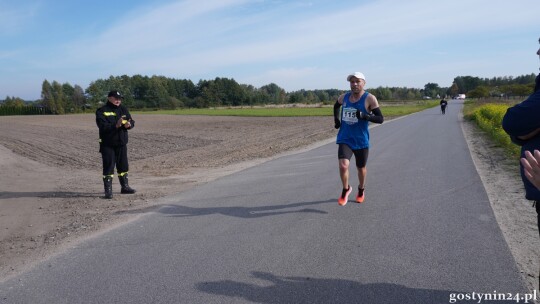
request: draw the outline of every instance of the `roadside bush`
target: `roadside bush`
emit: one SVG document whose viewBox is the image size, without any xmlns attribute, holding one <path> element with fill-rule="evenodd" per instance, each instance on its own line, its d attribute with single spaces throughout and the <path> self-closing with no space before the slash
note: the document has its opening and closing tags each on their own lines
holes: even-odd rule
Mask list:
<svg viewBox="0 0 540 304">
<path fill-rule="evenodd" d="M 513 156 L 520 156 L 520 148 L 511 142 L 510 138 L 502 128 L 502 120 L 509 106 L 505 104 L 485 104 L 473 110 L 469 117 L 498 144 L 504 148 Z"/>
<path fill-rule="evenodd" d="M 0 116 L 21 115 L 48 115 L 52 114 L 51 110 L 47 108 L 43 107 L 29 106 L 12 106 L 0 105 Z"/>
</svg>

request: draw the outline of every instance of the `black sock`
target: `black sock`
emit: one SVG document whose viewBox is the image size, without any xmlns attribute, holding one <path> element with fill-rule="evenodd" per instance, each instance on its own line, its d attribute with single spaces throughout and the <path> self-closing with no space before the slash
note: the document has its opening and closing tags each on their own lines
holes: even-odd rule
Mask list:
<svg viewBox="0 0 540 304">
<path fill-rule="evenodd" d="M 343 189 L 342 192 L 342 193 L 341 197 L 344 198 L 346 194 L 347 190 L 348 192 L 350 188 L 350 184 L 347 189 Z"/>
</svg>

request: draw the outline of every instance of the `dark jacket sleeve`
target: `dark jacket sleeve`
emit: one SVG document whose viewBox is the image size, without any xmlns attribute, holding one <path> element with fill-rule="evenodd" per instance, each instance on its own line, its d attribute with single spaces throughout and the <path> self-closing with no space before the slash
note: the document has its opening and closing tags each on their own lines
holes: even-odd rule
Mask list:
<svg viewBox="0 0 540 304">
<path fill-rule="evenodd" d="M 135 128 L 135 120 L 134 120 L 132 116 L 131 118 L 131 113 L 129 113 L 129 111 L 126 107 L 126 112 L 127 112 L 126 116 L 130 122 L 131 124 L 131 128 L 129 128 L 130 130 L 134 128 Z"/>
<path fill-rule="evenodd" d="M 502 127 L 510 136 L 513 142 L 522 146 L 526 141 L 519 139 L 518 136 L 524 136 L 540 128 L 540 91 L 537 91 L 531 95 L 524 101 L 508 109 L 502 120 Z"/>
<path fill-rule="evenodd" d="M 116 128 L 116 127 L 115 123 L 112 123 L 108 120 L 106 118 L 104 114 L 102 109 L 98 109 L 96 112 L 96 123 L 100 131 L 101 132 L 106 133 L 113 132 Z"/>
<path fill-rule="evenodd" d="M 533 151 L 536 149 L 540 149 L 540 136 L 536 136 L 530 139 L 526 140 L 519 139 L 518 136 L 522 136 L 527 135 L 540 127 L 540 91 L 537 90 L 524 101 L 508 109 L 503 119 L 502 124 L 503 129 L 509 134 L 513 142 L 521 146 L 521 157 L 524 157 L 524 151 Z M 529 200 L 540 200 L 540 190 L 535 187 L 525 176 L 523 167 L 520 163 L 520 171 L 525 190 L 525 197 Z"/>
</svg>

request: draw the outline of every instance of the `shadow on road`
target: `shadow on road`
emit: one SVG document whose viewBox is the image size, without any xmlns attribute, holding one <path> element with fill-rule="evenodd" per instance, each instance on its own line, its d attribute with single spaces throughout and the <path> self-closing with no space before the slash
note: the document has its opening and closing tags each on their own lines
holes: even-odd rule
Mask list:
<svg viewBox="0 0 540 304">
<path fill-rule="evenodd" d="M 244 218 L 256 218 L 293 213 L 312 213 L 327 214 L 326 211 L 306 207 L 334 202 L 336 200 L 325 200 L 327 201 L 305 202 L 279 205 L 252 207 L 232 206 L 234 207 L 191 207 L 179 205 L 163 205 L 134 210 L 122 211 L 117 212 L 116 214 L 137 214 L 151 212 L 155 212 L 174 217 L 187 217 L 220 214 L 233 217 Z"/>
<path fill-rule="evenodd" d="M 91 193 L 69 192 L 54 192 L 56 191 L 50 192 L 6 192 L 2 191 L 4 192 L 0 192 L 0 199 L 22 198 L 26 197 L 49 198 L 67 198 L 90 197 L 98 197 L 103 194 L 95 193 Z"/>
<path fill-rule="evenodd" d="M 389 303 L 387 304 L 449 303 L 451 296 L 458 293 L 449 291 L 410 288 L 400 285 L 385 283 L 362 284 L 356 281 L 337 279 L 321 279 L 301 277 L 282 277 L 264 272 L 253 272 L 253 276 L 257 282 L 252 284 L 227 280 L 212 282 L 197 283 L 195 287 L 199 290 L 206 293 L 234 298 L 239 298 L 256 303 Z"/>
</svg>

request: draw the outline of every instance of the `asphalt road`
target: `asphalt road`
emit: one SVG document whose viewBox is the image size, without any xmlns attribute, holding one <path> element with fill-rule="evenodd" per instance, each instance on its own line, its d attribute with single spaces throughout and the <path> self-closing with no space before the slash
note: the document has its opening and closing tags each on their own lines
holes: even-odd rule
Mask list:
<svg viewBox="0 0 540 304">
<path fill-rule="evenodd" d="M 140 219 L 88 240 L 21 275 L 0 284 L 0 303 L 382 303 L 447 303 L 473 293 L 527 293 L 525 286 L 496 221 L 483 186 L 474 166 L 461 130 L 459 114 L 462 105 L 452 100 L 444 117 L 436 107 L 372 128 L 365 203 L 354 204 L 354 190 L 348 205 L 339 207 L 336 200 L 341 191 L 337 163 L 337 145 L 330 144 L 303 153 L 282 157 L 162 200 L 160 209 L 136 211 L 144 214 Z M 356 170 L 351 170 L 352 187 L 357 188 Z"/>
</svg>

